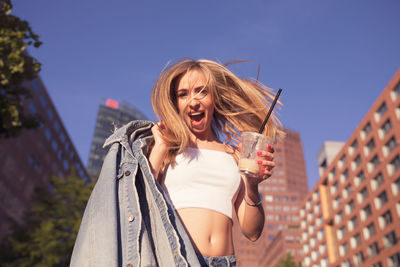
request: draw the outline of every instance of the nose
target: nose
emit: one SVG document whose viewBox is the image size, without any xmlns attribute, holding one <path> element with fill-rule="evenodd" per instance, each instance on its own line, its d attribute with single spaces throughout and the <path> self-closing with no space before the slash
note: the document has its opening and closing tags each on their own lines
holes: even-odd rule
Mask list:
<svg viewBox="0 0 400 267">
<path fill-rule="evenodd" d="M 197 99 L 193 97 L 192 97 L 190 101 L 189 102 L 189 107 L 193 109 L 197 109 L 200 105 L 200 101 Z"/>
</svg>

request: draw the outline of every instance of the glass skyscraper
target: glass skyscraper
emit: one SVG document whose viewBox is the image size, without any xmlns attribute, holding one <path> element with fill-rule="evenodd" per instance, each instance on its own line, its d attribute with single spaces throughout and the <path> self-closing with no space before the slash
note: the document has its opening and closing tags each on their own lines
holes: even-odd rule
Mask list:
<svg viewBox="0 0 400 267">
<path fill-rule="evenodd" d="M 92 175 L 96 175 L 100 172 L 104 158 L 109 148 L 103 148 L 103 145 L 107 137 L 109 137 L 114 131 L 116 129 L 133 120 L 137 120 L 146 119 L 146 116 L 131 105 L 125 102 L 120 103 L 116 101 L 111 99 L 106 99 L 105 104 L 101 104 L 99 107 L 94 134 L 91 146 L 88 164 L 88 172 Z"/>
</svg>

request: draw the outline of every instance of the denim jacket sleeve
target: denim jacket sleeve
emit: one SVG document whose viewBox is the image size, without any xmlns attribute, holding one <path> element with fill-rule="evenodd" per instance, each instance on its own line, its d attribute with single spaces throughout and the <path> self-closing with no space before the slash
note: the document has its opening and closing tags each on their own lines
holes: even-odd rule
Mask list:
<svg viewBox="0 0 400 267">
<path fill-rule="evenodd" d="M 104 161 L 100 175 L 87 204 L 72 254 L 70 266 L 94 266 L 98 267 L 135 266 L 200 266 L 195 251 L 185 230 L 176 213 L 168 201 L 159 185 L 152 175 L 148 161 L 145 155 L 152 140 L 151 131 L 152 123 L 144 121 L 133 121 L 115 132 L 111 137 L 106 140 L 106 145 L 111 143 L 111 147 Z"/>
</svg>

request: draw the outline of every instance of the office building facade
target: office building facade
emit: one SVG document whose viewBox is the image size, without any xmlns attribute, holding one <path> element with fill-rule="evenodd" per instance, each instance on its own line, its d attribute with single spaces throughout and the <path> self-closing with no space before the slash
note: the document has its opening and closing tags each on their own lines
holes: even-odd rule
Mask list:
<svg viewBox="0 0 400 267">
<path fill-rule="evenodd" d="M 71 167 L 75 169 L 77 174 L 83 179 L 87 180 L 88 176 L 77 152 L 39 76 L 31 81 L 25 82 L 25 85 L 30 91 L 33 97 L 25 100 L 24 105 L 26 112 L 32 114 L 39 114 L 43 121 L 42 125 L 37 130 L 23 130 L 18 137 L 6 138 L 0 139 L 0 239 L 10 231 L 10 226 L 14 224 L 24 224 L 24 212 L 30 207 L 32 195 L 36 187 L 43 187 L 47 188 L 49 185 L 48 180 L 51 175 L 65 176 L 69 174 Z"/>
<path fill-rule="evenodd" d="M 359 266 L 388 267 L 400 266 L 400 117 L 400 69 L 380 95 L 347 141 L 337 150 L 336 155 L 330 154 L 330 159 L 326 158 L 327 164 L 323 164 L 326 153 L 320 152 L 320 179 L 306 198 L 302 204 L 300 212 L 303 254 L 302 263 L 304 267 L 313 266 L 338 266 L 342 267 Z M 330 149 L 328 144 L 324 149 Z"/>
<path fill-rule="evenodd" d="M 242 267 L 259 266 L 273 266 L 269 264 L 265 265 L 267 260 L 273 258 L 276 260 L 286 257 L 287 252 L 291 253 L 296 261 L 300 261 L 302 251 L 300 248 L 300 241 L 298 237 L 299 221 L 299 206 L 308 192 L 308 188 L 305 164 L 303 150 L 299 133 L 289 129 L 285 129 L 286 137 L 275 145 L 274 161 L 276 165 L 273 171 L 273 175 L 266 181 L 259 185 L 260 192 L 263 196 L 263 205 L 266 219 L 263 233 L 258 241 L 254 242 L 248 241 L 241 233 L 237 222 L 235 222 L 234 233 L 234 242 L 238 265 Z M 271 244 L 279 245 L 282 249 L 277 250 L 271 247 Z M 279 242 L 275 240 L 278 238 Z"/>
<path fill-rule="evenodd" d="M 109 148 L 103 148 L 104 141 L 112 134 L 115 129 L 122 126 L 130 121 L 135 120 L 146 119 L 146 116 L 144 115 L 134 107 L 130 105 L 125 102 L 120 103 L 116 101 L 111 99 L 107 99 L 104 104 L 100 104 L 97 116 L 95 129 L 90 151 L 89 159 L 88 164 L 88 172 L 92 175 L 96 175 L 100 172 L 104 158 Z"/>
</svg>

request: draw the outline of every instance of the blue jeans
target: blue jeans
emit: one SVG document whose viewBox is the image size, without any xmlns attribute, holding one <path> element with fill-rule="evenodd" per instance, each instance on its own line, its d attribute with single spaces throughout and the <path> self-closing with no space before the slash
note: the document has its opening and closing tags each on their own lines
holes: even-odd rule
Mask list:
<svg viewBox="0 0 400 267">
<path fill-rule="evenodd" d="M 229 256 L 213 257 L 204 256 L 202 255 L 198 255 L 200 263 L 202 267 L 236 267 L 236 257 L 233 255 Z"/>
</svg>

